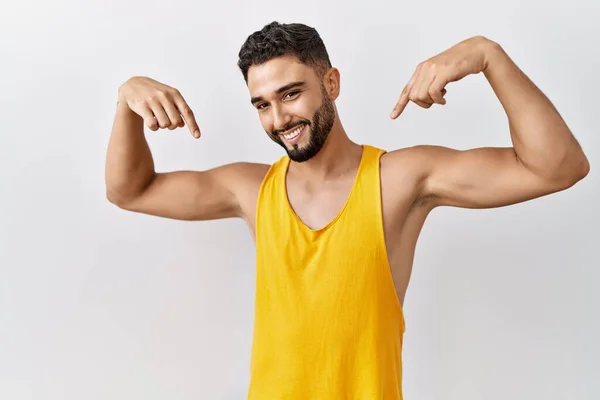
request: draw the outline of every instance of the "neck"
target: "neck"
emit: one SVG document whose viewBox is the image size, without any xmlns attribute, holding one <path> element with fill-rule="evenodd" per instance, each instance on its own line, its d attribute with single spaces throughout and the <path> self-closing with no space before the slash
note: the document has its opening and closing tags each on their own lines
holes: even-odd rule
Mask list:
<svg viewBox="0 0 600 400">
<path fill-rule="evenodd" d="M 340 120 L 336 117 L 333 127 L 327 138 L 325 143 L 317 155 L 307 161 L 301 163 L 290 161 L 289 171 L 295 174 L 297 173 L 311 181 L 320 180 L 324 181 L 342 175 L 348 171 L 356 169 L 360 161 L 362 154 L 362 146 L 351 141 L 347 135 L 342 125 Z"/>
</svg>

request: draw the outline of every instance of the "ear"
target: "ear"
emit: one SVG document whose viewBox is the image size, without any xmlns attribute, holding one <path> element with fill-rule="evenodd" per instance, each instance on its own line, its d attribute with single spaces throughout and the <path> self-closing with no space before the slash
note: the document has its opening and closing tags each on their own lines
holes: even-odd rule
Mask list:
<svg viewBox="0 0 600 400">
<path fill-rule="evenodd" d="M 323 79 L 323 83 L 327 93 L 329 97 L 332 101 L 336 100 L 340 93 L 340 73 L 338 69 L 332 66 L 326 73 Z"/>
</svg>

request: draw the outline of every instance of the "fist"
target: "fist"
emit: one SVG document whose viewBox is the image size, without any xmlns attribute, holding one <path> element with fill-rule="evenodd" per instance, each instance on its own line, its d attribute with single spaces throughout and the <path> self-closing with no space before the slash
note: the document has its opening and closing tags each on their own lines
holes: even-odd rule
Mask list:
<svg viewBox="0 0 600 400">
<path fill-rule="evenodd" d="M 183 127 L 187 124 L 190 131 L 195 138 L 200 138 L 200 131 L 193 112 L 184 99 L 180 92 L 176 89 L 146 77 L 133 77 L 126 81 L 119 89 L 119 102 L 125 103 L 129 109 L 138 115 L 143 119 L 146 126 L 153 131 L 157 131 L 159 128 L 173 130 L 179 127 Z"/>
</svg>

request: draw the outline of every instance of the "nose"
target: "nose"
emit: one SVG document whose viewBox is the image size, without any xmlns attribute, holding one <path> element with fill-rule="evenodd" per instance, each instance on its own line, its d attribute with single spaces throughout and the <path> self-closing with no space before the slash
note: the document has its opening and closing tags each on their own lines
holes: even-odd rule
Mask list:
<svg viewBox="0 0 600 400">
<path fill-rule="evenodd" d="M 272 107 L 273 113 L 273 133 L 280 133 L 284 131 L 291 121 L 291 115 L 285 111 L 283 107 L 279 106 Z"/>
</svg>

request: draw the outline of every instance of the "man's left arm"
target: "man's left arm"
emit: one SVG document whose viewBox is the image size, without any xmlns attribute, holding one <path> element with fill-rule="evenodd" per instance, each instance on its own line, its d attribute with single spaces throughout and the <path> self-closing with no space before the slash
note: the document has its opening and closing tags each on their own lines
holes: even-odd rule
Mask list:
<svg viewBox="0 0 600 400">
<path fill-rule="evenodd" d="M 473 208 L 489 208 L 518 203 L 569 188 L 589 173 L 589 163 L 579 144 L 562 118 L 551 102 L 517 66 L 499 44 L 482 37 L 476 37 L 466 40 L 421 64 L 404 90 L 391 116 L 397 119 L 410 100 L 427 109 L 435 103 L 445 105 L 446 83 L 457 81 L 470 74 L 483 73 L 497 96 L 507 115 L 513 148 L 482 148 L 460 151 L 438 146 L 417 146 L 409 150 L 421 166 L 422 176 L 419 198 L 428 200 L 435 205 L 446 205 Z M 392 162 L 395 154 L 390 154 Z"/>
</svg>

